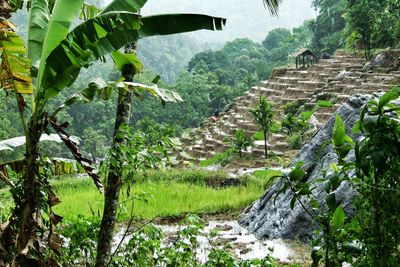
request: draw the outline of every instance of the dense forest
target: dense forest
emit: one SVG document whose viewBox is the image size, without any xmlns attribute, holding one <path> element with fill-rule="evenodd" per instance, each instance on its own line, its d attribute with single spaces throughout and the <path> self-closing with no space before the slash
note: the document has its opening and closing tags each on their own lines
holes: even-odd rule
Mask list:
<svg viewBox="0 0 400 267">
<path fill-rule="evenodd" d="M 261 0 L 251 4 L 241 1 L 234 5 L 230 1 L 175 4 L 173 0 L 160 4 L 143 0 L 84 1 L 52 0 L 0 0 L 0 203 L 0 266 L 259 266 L 304 265 L 333 267 L 348 263 L 358 266 L 397 266 L 400 258 L 399 195 L 399 106 L 397 100 L 400 96 L 399 88 L 381 90 L 369 98 L 357 113 L 357 120 L 350 134 L 345 121 L 339 116 L 330 119 L 332 128 L 318 151 L 330 146 L 332 163 L 319 165 L 321 176 L 311 182 L 305 162 L 291 162 L 294 156 L 305 142 L 315 137 L 318 123 L 310 123 L 317 108 L 337 109 L 338 100 L 329 89 L 330 81 L 354 80 L 354 84 L 340 89 L 346 91 L 358 86 L 370 86 L 369 90 L 399 75 L 400 23 L 400 0 L 317 0 L 309 1 Z M 209 225 L 195 214 L 237 219 L 240 212 L 262 195 L 270 186 L 277 196 L 291 192 L 289 207 L 301 210 L 314 222 L 308 243 L 296 244 L 312 256 L 307 258 L 297 257 L 281 262 L 273 257 L 273 248 L 259 259 L 241 259 L 228 242 L 218 232 L 231 231 L 226 225 L 205 231 Z M 289 71 L 297 74 L 289 82 L 322 87 L 314 103 L 290 102 L 281 107 L 263 95 L 252 106 L 235 108 L 248 110 L 248 115 L 233 119 L 237 122 L 250 115 L 259 127 L 248 136 L 244 129 L 228 129 L 235 132 L 214 147 L 211 139 L 203 134 L 207 142 L 193 145 L 207 147 L 209 158 L 185 158 L 180 149 L 203 128 L 209 127 L 215 131 L 221 113 L 228 114 L 236 100 L 252 94 L 252 90 L 272 77 L 281 81 L 265 91 L 276 93 L 284 84 L 284 77 L 274 77 L 276 73 Z M 337 75 L 324 81 L 306 81 L 305 77 L 313 71 L 318 75 L 318 68 L 339 69 L 340 62 L 325 60 L 335 66 L 296 70 L 294 54 L 307 47 L 314 57 L 329 60 L 339 51 L 338 58 L 363 63 L 341 69 Z M 271 135 L 280 140 L 289 132 L 288 139 L 296 135 L 299 142 L 290 148 L 290 157 L 268 150 Z M 183 218 L 183 226 L 166 238 L 160 229 L 149 224 L 174 222 Z M 396 67 L 373 69 L 377 55 L 389 50 Z M 354 209 L 349 214 L 339 190 L 343 187 L 355 188 Z M 263 142 L 265 151 L 254 157 L 250 148 L 257 142 Z M 207 239 L 207 252 L 204 260 L 198 251 L 203 245 L 198 236 Z M 169 161 L 175 152 L 184 159 L 176 164 Z M 317 187 L 324 191 L 322 200 L 314 192 Z M 123 235 L 114 236 L 119 222 Z M 354 78 L 356 71 L 364 73 Z"/>
</svg>

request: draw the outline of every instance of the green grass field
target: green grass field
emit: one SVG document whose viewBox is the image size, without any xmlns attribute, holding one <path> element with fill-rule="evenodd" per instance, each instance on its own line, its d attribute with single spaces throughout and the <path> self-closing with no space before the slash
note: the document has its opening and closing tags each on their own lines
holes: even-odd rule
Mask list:
<svg viewBox="0 0 400 267">
<path fill-rule="evenodd" d="M 123 187 L 120 198 L 120 208 L 119 221 L 127 220 L 131 216 L 130 212 L 133 204 L 133 214 L 138 219 L 151 219 L 157 217 L 181 217 L 188 213 L 205 214 L 227 213 L 241 210 L 254 201 L 264 192 L 264 185 L 272 174 L 267 171 L 254 177 L 249 176 L 242 178 L 243 184 L 239 186 L 229 187 L 217 187 L 218 183 L 227 178 L 227 174 L 220 172 L 208 172 L 197 170 L 172 170 L 160 172 L 151 172 L 138 176 L 136 181 L 129 188 L 127 185 Z M 53 208 L 55 212 L 63 216 L 68 221 L 73 221 L 80 215 L 87 217 L 97 216 L 101 213 L 103 206 L 103 197 L 89 178 L 60 177 L 51 181 L 55 191 L 62 202 Z M 9 191 L 1 190 L 0 195 L 1 203 L 11 202 Z"/>
</svg>

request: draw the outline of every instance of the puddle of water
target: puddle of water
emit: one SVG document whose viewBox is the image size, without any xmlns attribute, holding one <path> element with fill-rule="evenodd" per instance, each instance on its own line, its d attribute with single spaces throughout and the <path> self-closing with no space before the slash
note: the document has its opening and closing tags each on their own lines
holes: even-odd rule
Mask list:
<svg viewBox="0 0 400 267">
<path fill-rule="evenodd" d="M 266 169 L 279 171 L 283 172 L 287 172 L 291 170 L 290 169 L 278 167 L 274 167 L 268 168 L 264 167 L 261 167 L 257 168 L 240 168 L 236 170 L 233 172 L 229 173 L 230 178 L 231 177 L 235 177 L 242 176 L 248 174 L 250 174 L 256 171 L 261 170 L 266 170 Z"/>
<path fill-rule="evenodd" d="M 238 259 L 248 260 L 251 259 L 262 259 L 269 255 L 282 262 L 291 262 L 296 256 L 294 251 L 289 243 L 281 239 L 271 240 L 258 240 L 254 235 L 249 233 L 246 229 L 242 227 L 235 221 L 209 221 L 205 228 L 197 239 L 199 243 L 199 247 L 196 252 L 198 258 L 202 263 L 206 262 L 212 246 L 211 246 L 210 242 L 214 243 L 214 247 L 222 248 L 229 243 L 229 251 L 235 254 Z M 175 235 L 181 229 L 185 228 L 185 226 L 172 224 L 173 225 L 155 225 L 163 230 L 165 238 L 165 242 L 170 239 L 167 238 Z M 122 238 L 125 229 L 121 229 L 119 233 L 115 236 L 114 245 L 114 250 Z M 216 237 L 210 238 L 207 237 L 214 228 L 218 230 Z M 128 243 L 129 236 L 123 241 Z M 167 247 L 170 244 L 166 243 Z"/>
</svg>

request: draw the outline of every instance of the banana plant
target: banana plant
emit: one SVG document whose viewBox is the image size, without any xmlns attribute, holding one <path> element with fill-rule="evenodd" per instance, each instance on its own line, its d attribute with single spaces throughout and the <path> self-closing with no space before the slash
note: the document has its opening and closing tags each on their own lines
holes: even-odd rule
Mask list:
<svg viewBox="0 0 400 267">
<path fill-rule="evenodd" d="M 21 38 L 16 34 L 13 26 L 7 19 L 11 11 L 23 7 L 24 1 L 14 0 L 2 1 L 0 25 L 1 87 L 8 90 L 14 89 L 24 130 L 26 135 L 25 174 L 22 180 L 22 194 L 16 197 L 17 201 L 13 216 L 14 239 L 17 236 L 16 245 L 19 256 L 20 264 L 27 264 L 29 258 L 35 254 L 37 259 L 36 264 L 40 265 L 39 238 L 36 231 L 40 226 L 40 203 L 46 202 L 43 198 L 43 185 L 40 181 L 38 158 L 39 154 L 38 144 L 41 136 L 51 125 L 60 135 L 65 137 L 66 124 L 58 124 L 55 118 L 50 118 L 51 111 L 46 110 L 46 104 L 50 99 L 55 97 L 63 90 L 74 83 L 78 76 L 81 69 L 89 66 L 95 61 L 143 37 L 191 31 L 201 29 L 220 30 L 225 23 L 225 19 L 203 15 L 191 14 L 173 14 L 156 16 L 142 17 L 138 14 L 139 9 L 145 4 L 145 0 L 130 1 L 126 0 L 114 0 L 100 12 L 85 12 L 91 17 L 71 30 L 72 23 L 84 10 L 84 0 L 29 0 L 28 45 L 26 52 Z M 58 252 L 58 244 L 49 241 L 56 239 L 53 232 L 48 236 L 50 248 Z M 73 150 L 77 150 L 67 135 L 64 141 Z M 92 175 L 96 185 L 101 188 L 101 182 L 96 175 Z M 32 99 L 30 107 L 25 103 L 26 93 Z M 48 195 L 48 204 L 54 203 Z M 128 89 L 134 87 L 130 84 L 125 84 Z M 89 162 L 83 161 L 85 167 Z"/>
</svg>

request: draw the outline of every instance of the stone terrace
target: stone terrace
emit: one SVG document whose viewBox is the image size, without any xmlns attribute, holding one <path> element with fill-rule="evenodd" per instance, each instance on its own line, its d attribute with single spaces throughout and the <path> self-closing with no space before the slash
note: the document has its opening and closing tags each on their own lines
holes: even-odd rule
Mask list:
<svg viewBox="0 0 400 267">
<path fill-rule="evenodd" d="M 283 107 L 287 102 L 300 101 L 308 105 L 316 105 L 318 99 L 323 99 L 327 97 L 336 99 L 332 108 L 320 108 L 314 113 L 317 128 L 323 125 L 342 103 L 346 101 L 352 94 L 365 93 L 369 94 L 374 92 L 385 91 L 400 83 L 400 72 L 396 71 L 385 73 L 363 71 L 364 60 L 341 52 L 336 52 L 332 59 L 322 59 L 316 64 L 306 69 L 281 68 L 275 69 L 269 80 L 261 82 L 258 86 L 253 87 L 243 95 L 235 99 L 229 110 L 221 113 L 216 123 L 207 123 L 201 128 L 194 129 L 187 135 L 181 138 L 182 146 L 175 151 L 177 161 L 193 161 L 197 162 L 224 151 L 231 146 L 225 140 L 230 140 L 236 130 L 242 128 L 250 135 L 260 130 L 248 110 L 257 103 L 261 95 L 265 95 L 274 105 L 277 111 L 277 120 L 281 120 L 283 115 Z M 277 133 L 271 135 L 268 140 L 269 150 L 278 155 L 283 155 L 289 148 L 284 134 Z M 256 157 L 263 157 L 264 153 L 263 142 L 256 141 L 248 153 Z"/>
</svg>

